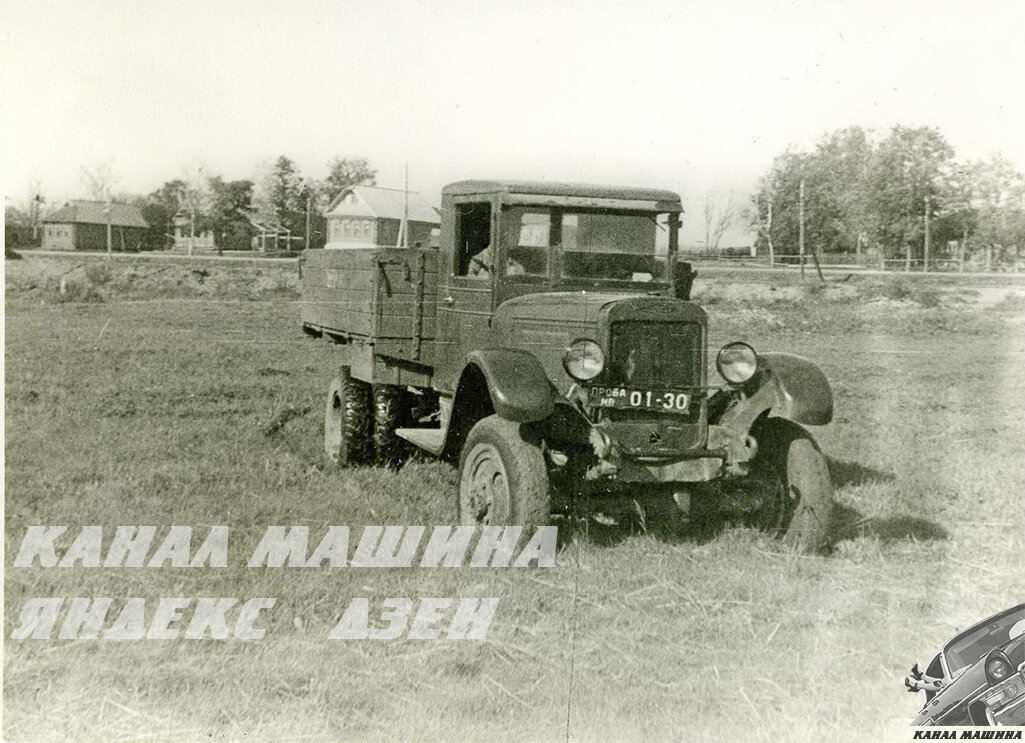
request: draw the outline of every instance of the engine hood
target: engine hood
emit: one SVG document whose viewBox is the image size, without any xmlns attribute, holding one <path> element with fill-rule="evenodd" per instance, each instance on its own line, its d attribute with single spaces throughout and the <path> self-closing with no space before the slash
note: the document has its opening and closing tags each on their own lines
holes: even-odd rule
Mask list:
<svg viewBox="0 0 1025 743">
<path fill-rule="evenodd" d="M 520 321 L 540 321 L 578 326 L 583 325 L 596 326 L 604 313 L 611 315 L 608 319 L 612 321 L 622 319 L 679 320 L 704 323 L 707 317 L 705 311 L 695 304 L 670 297 L 648 295 L 581 291 L 577 292 L 554 292 L 523 295 L 508 300 L 498 307 L 495 318 L 496 324 Z"/>
<path fill-rule="evenodd" d="M 523 295 L 507 300 L 496 309 L 492 325 L 496 341 L 500 346 L 528 351 L 537 358 L 560 393 L 565 395 L 574 382 L 563 369 L 562 360 L 565 350 L 573 341 L 584 338 L 596 341 L 608 352 L 608 330 L 611 323 L 621 320 L 680 321 L 707 324 L 707 315 L 698 305 L 670 297 L 633 294 L 588 292 L 551 292 Z"/>
</svg>

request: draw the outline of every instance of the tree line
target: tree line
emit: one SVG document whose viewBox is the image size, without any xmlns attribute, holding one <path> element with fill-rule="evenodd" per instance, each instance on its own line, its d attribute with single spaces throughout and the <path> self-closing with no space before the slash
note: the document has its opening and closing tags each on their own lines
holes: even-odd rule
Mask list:
<svg viewBox="0 0 1025 743">
<path fill-rule="evenodd" d="M 945 258 L 967 259 L 989 267 L 1016 262 L 1025 247 L 1025 177 L 999 153 L 983 160 L 956 160 L 954 149 L 937 128 L 895 126 L 882 139 L 856 125 L 825 134 L 809 152 L 791 148 L 775 158 L 769 170 L 760 179 L 746 218 L 756 235 L 759 254 L 796 255 L 801 240 L 802 211 L 806 252 L 847 253 L 884 260 L 901 259 L 920 267 L 928 251 L 930 260 Z"/>
<path fill-rule="evenodd" d="M 375 185 L 376 171 L 363 157 L 336 157 L 329 163 L 327 176 L 323 181 L 304 177 L 295 162 L 282 154 L 255 180 L 226 180 L 219 176 L 208 177 L 200 171 L 166 182 L 160 188 L 136 201 L 150 226 L 148 243 L 152 247 L 164 247 L 173 230 L 171 226 L 176 215 L 188 219 L 188 233 L 212 232 L 217 247 L 226 250 L 243 250 L 251 248 L 256 229 L 254 222 L 304 238 L 309 224 L 310 247 L 322 247 L 325 241 L 325 223 L 324 212 L 333 199 L 350 187 L 363 184 Z"/>
<path fill-rule="evenodd" d="M 296 163 L 282 154 L 253 179 L 227 180 L 219 175 L 210 175 L 202 168 L 192 168 L 146 195 L 115 192 L 117 177 L 108 163 L 83 172 L 84 185 L 92 199 L 138 206 L 148 225 L 140 247 L 150 250 L 166 249 L 173 241 L 176 219 L 185 225 L 184 235 L 212 233 L 216 247 L 223 250 L 250 250 L 258 230 L 254 223 L 285 231 L 304 240 L 309 223 L 310 247 L 322 247 L 325 242 L 326 223 L 324 212 L 333 199 L 351 186 L 376 184 L 376 171 L 364 157 L 336 157 L 329 162 L 327 178 L 320 180 L 304 177 Z M 34 184 L 35 195 L 26 209 L 9 206 L 5 208 L 9 229 L 21 229 L 27 243 L 47 210 L 39 184 Z"/>
</svg>

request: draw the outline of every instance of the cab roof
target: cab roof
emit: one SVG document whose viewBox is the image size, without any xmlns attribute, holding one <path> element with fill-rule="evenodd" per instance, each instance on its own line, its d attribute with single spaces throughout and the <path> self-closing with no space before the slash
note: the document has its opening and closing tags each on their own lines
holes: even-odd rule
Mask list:
<svg viewBox="0 0 1025 743">
<path fill-rule="evenodd" d="M 681 203 L 679 195 L 669 190 L 647 188 L 540 181 L 496 180 L 463 180 L 444 186 L 442 193 L 446 195 L 464 195 L 501 193 L 534 195 L 543 196 L 625 200 L 630 201 L 667 202 L 665 208 Z"/>
</svg>

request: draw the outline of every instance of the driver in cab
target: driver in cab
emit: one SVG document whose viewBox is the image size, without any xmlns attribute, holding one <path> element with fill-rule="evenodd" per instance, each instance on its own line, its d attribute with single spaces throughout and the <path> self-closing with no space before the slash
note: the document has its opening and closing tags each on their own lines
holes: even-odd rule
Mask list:
<svg viewBox="0 0 1025 743">
<path fill-rule="evenodd" d="M 489 243 L 485 248 L 475 255 L 470 258 L 467 275 L 484 278 L 490 277 L 494 270 L 492 245 Z M 506 276 L 525 275 L 525 269 L 520 263 L 507 256 L 505 263 L 504 271 Z"/>
</svg>

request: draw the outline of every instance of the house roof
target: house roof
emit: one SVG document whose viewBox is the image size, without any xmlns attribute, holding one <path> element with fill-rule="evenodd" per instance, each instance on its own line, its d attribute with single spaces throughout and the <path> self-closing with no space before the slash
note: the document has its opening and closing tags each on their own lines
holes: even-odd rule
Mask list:
<svg viewBox="0 0 1025 743">
<path fill-rule="evenodd" d="M 660 189 L 558 182 L 507 180 L 464 180 L 444 186 L 443 195 L 464 195 L 502 193 L 565 197 L 579 197 L 597 199 L 631 200 L 679 203 L 680 197 L 672 191 Z"/>
<path fill-rule="evenodd" d="M 330 204 L 327 216 L 359 216 L 381 218 L 402 219 L 407 203 L 407 193 L 400 189 L 392 189 L 373 186 L 356 186 L 343 192 Z M 416 192 L 408 192 L 408 221 L 424 222 L 435 224 L 441 223 L 438 212 L 433 208 Z"/>
<path fill-rule="evenodd" d="M 108 221 L 105 202 L 96 201 L 74 200 L 42 219 L 43 223 L 78 223 L 107 225 Z M 149 226 L 138 207 L 123 204 L 111 203 L 110 224 L 114 226 L 148 228 Z"/>
</svg>

